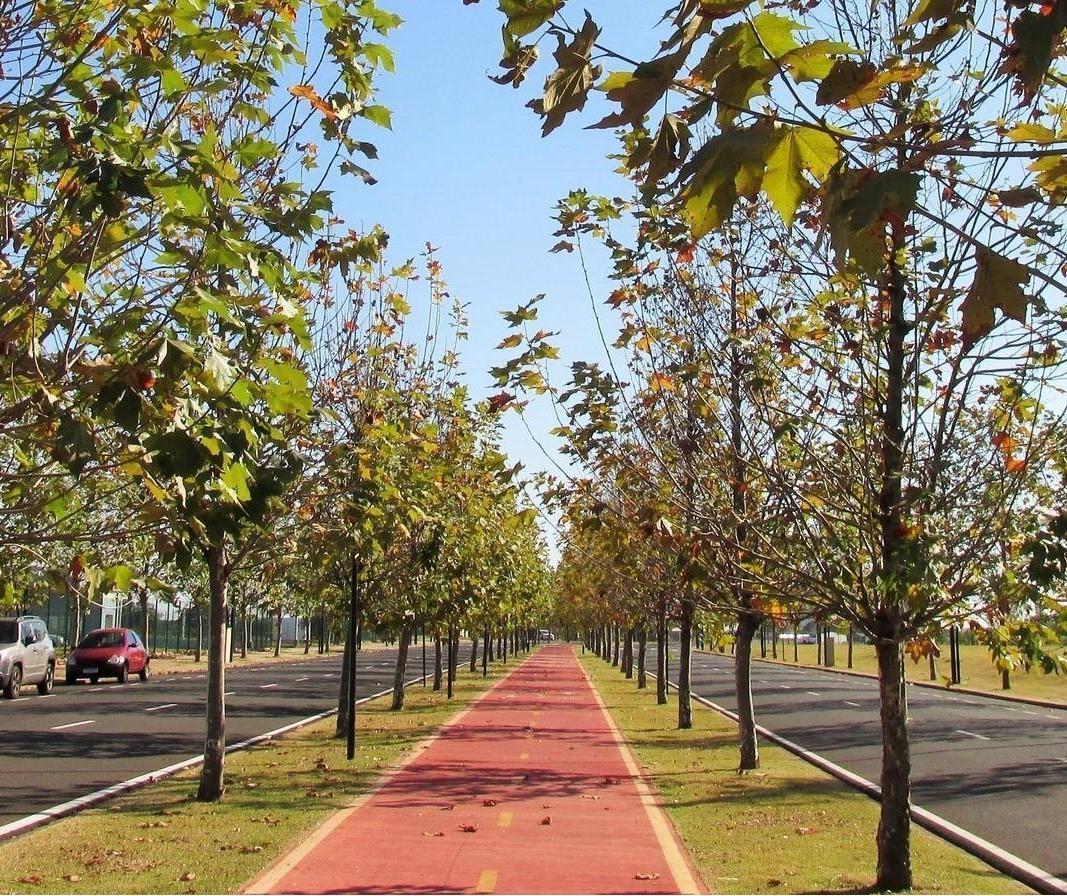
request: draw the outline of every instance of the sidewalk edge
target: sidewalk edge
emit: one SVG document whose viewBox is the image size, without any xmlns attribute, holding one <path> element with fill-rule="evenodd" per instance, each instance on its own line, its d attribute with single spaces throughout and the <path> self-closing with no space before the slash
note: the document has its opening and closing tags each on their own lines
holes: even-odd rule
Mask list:
<svg viewBox="0 0 1067 896">
<path fill-rule="evenodd" d="M 632 747 L 622 734 L 591 677 L 575 651 L 573 655 L 601 711 L 631 775 L 646 813 L 680 893 L 686 894 L 710 892 L 694 863 L 664 805 L 661 796 L 638 761 Z"/>
</svg>

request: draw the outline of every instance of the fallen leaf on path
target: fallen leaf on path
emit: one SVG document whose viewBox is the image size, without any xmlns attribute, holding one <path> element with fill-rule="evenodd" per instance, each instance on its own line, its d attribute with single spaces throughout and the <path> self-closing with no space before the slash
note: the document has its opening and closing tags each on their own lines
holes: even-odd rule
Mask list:
<svg viewBox="0 0 1067 896">
<path fill-rule="evenodd" d="M 581 798 L 585 799 L 594 800 L 599 800 L 601 796 L 590 794 L 581 794 Z"/>
<path fill-rule="evenodd" d="M 443 831 L 436 831 L 432 832 L 428 831 L 427 832 L 423 832 L 423 836 L 432 837 L 444 837 L 445 835 Z"/>
<path fill-rule="evenodd" d="M 642 872 L 634 875 L 635 880 L 656 880 L 660 878 L 660 874 L 656 872 Z"/>
<path fill-rule="evenodd" d="M 605 777 L 602 782 L 605 785 L 617 785 L 620 783 L 620 779 L 611 777 Z"/>
<path fill-rule="evenodd" d="M 552 821 L 550 816 L 547 816 L 541 819 L 540 824 L 545 826 L 550 825 Z"/>
<path fill-rule="evenodd" d="M 454 805 L 448 805 L 446 806 L 440 807 L 441 812 L 442 811 L 453 811 L 455 807 Z"/>
<path fill-rule="evenodd" d="M 484 799 L 483 802 L 483 806 L 488 807 L 493 807 L 499 804 L 496 799 Z"/>
<path fill-rule="evenodd" d="M 462 832 L 471 833 L 477 832 L 479 829 L 479 825 L 475 824 L 463 824 L 458 827 Z"/>
<path fill-rule="evenodd" d="M 547 804 L 542 804 L 542 808 L 544 808 L 546 809 L 551 807 L 551 804 L 549 804 L 545 803 Z"/>
</svg>

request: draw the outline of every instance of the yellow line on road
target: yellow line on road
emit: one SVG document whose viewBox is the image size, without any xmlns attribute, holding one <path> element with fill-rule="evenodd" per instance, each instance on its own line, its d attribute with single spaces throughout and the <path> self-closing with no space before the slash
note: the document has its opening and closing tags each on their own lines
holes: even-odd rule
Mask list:
<svg viewBox="0 0 1067 896">
<path fill-rule="evenodd" d="M 505 828 L 509 827 L 511 825 L 513 818 L 513 813 L 510 811 L 503 811 L 498 820 L 498 827 Z M 494 875 L 497 872 L 493 872 Z"/>
<path fill-rule="evenodd" d="M 474 892 L 480 894 L 488 894 L 494 892 L 497 884 L 498 876 L 498 872 L 494 870 L 483 870 L 480 875 Z"/>
</svg>

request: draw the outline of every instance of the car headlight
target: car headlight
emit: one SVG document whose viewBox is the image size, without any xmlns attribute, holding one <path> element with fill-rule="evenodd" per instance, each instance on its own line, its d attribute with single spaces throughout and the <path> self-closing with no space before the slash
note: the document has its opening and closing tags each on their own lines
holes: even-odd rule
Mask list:
<svg viewBox="0 0 1067 896">
<path fill-rule="evenodd" d="M 125 658 L 120 655 L 113 655 L 107 659 L 107 663 L 113 665 L 117 665 L 121 664 L 125 662 Z"/>
</svg>

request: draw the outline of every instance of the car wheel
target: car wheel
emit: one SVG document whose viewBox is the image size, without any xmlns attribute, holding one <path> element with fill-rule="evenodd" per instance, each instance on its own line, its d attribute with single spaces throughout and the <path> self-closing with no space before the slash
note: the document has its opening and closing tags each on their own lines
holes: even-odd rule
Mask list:
<svg viewBox="0 0 1067 896">
<path fill-rule="evenodd" d="M 118 670 L 117 675 L 117 679 L 118 683 L 122 684 L 127 681 L 128 673 L 128 665 L 125 663 L 123 663 Z"/>
<path fill-rule="evenodd" d="M 66 685 L 75 685 L 77 682 L 77 676 L 71 672 L 67 672 L 65 677 Z"/>
<path fill-rule="evenodd" d="M 139 677 L 142 682 L 146 681 L 150 674 L 149 663 L 150 662 L 146 661 L 144 666 L 139 673 Z"/>
<path fill-rule="evenodd" d="M 37 684 L 37 688 L 40 695 L 46 695 L 51 693 L 54 684 L 55 668 L 54 664 L 49 663 L 43 680 Z"/>
<path fill-rule="evenodd" d="M 11 676 L 9 681 L 3 692 L 5 697 L 9 699 L 14 699 L 19 695 L 22 683 L 22 670 L 20 665 L 13 665 L 11 672 Z"/>
<path fill-rule="evenodd" d="M 99 681 L 99 675 L 92 675 L 88 677 L 90 683 L 96 685 Z"/>
</svg>

